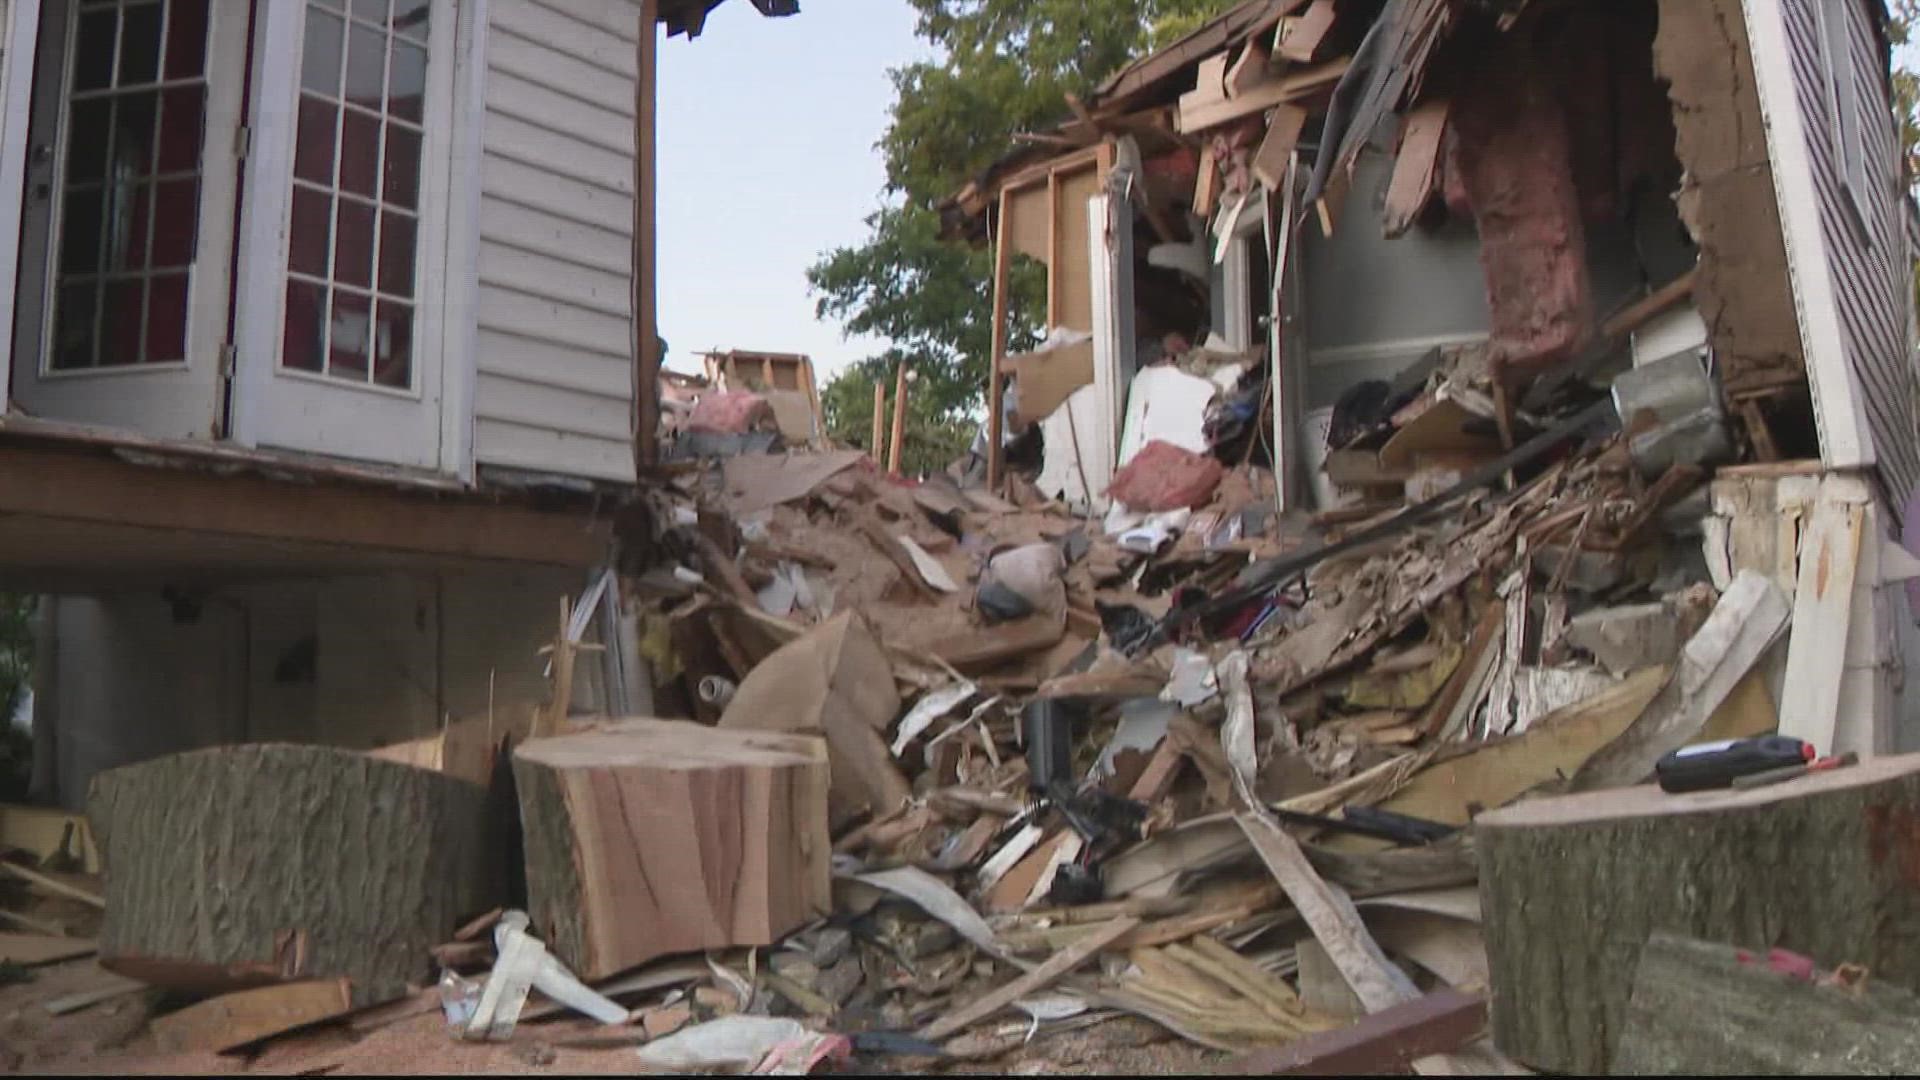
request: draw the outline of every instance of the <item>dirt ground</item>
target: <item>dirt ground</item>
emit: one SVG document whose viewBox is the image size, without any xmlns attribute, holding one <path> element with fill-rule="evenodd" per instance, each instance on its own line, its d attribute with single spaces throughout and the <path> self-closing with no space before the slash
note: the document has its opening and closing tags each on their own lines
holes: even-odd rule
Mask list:
<svg viewBox="0 0 1920 1080">
<path fill-rule="evenodd" d="M 522 1025 L 512 1041 L 502 1044 L 468 1044 L 451 1038 L 437 1009 L 359 1036 L 336 1024 L 291 1034 L 245 1053 L 164 1054 L 146 1028 L 148 1019 L 167 1004 L 157 991 L 135 990 L 63 1016 L 49 1015 L 45 1002 L 101 984 L 103 976 L 92 959 L 35 967 L 29 982 L 0 986 L 0 1071 L 29 1075 L 489 1075 L 493 1074 L 630 1075 L 645 1072 L 629 1046 L 607 1046 L 608 1031 L 580 1017 Z M 1012 1049 L 972 1060 L 858 1056 L 845 1071 L 872 1076 L 910 1071 L 968 1075 L 1188 1074 L 1216 1069 L 1226 1056 L 1181 1042 L 1152 1024 L 1127 1016 L 1059 1032 L 1039 1031 L 1030 1042 L 1018 1043 L 1022 1031 L 1008 1036 Z M 995 1029 L 1012 1032 L 1021 1026 L 1012 1022 Z"/>
</svg>

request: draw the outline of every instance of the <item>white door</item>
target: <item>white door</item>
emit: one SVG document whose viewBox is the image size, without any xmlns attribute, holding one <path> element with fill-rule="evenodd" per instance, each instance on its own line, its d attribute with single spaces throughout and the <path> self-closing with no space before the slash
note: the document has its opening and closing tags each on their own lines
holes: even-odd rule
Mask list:
<svg viewBox="0 0 1920 1080">
<path fill-rule="evenodd" d="M 231 266 L 236 133 L 245 64 L 246 5 L 225 0 L 88 0 L 43 4 L 24 180 L 24 213 L 12 364 L 12 396 L 27 413 L 40 417 L 110 426 L 165 438 L 212 438 L 219 433 L 222 367 Z M 36 62 L 22 54 L 11 63 Z"/>
<path fill-rule="evenodd" d="M 440 469 L 442 300 L 449 199 L 456 8 L 451 0 L 276 0 L 261 6 L 255 53 L 278 61 L 256 65 L 236 316 L 235 439 L 243 444 L 319 453 L 424 469 Z"/>
</svg>

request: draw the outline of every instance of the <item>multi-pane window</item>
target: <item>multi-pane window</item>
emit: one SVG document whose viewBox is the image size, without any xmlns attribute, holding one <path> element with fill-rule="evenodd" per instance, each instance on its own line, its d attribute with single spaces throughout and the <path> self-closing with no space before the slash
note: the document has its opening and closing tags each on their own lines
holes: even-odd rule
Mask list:
<svg viewBox="0 0 1920 1080">
<path fill-rule="evenodd" d="M 61 182 L 53 344 L 48 365 L 56 371 L 146 363 L 180 362 L 186 358 L 189 285 L 197 232 L 206 87 L 205 71 L 209 0 L 82 0 L 75 14 L 77 24 L 66 103 L 69 116 Z"/>
<path fill-rule="evenodd" d="M 404 389 L 413 385 L 413 335 L 417 288 L 415 273 L 427 69 L 429 0 L 308 0 L 305 16 L 292 196 L 282 366 L 347 381 Z"/>
</svg>

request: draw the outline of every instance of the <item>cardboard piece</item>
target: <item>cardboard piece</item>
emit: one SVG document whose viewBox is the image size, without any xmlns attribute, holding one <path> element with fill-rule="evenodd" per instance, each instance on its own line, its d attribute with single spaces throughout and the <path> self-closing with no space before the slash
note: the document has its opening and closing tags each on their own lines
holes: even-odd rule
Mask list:
<svg viewBox="0 0 1920 1080">
<path fill-rule="evenodd" d="M 735 516 L 742 516 L 805 496 L 821 484 L 862 460 L 866 455 L 858 451 L 835 451 L 820 453 L 777 455 L 742 455 L 728 458 L 723 461 L 724 497 L 728 508 Z"/>
<path fill-rule="evenodd" d="M 1090 335 L 1078 340 L 1069 340 L 1051 347 L 1005 358 L 1005 370 L 1016 379 L 1018 409 L 1012 425 L 1020 428 L 1049 416 L 1079 388 L 1094 383 L 1093 341 Z"/>
<path fill-rule="evenodd" d="M 877 815 L 892 811 L 911 797 L 910 789 L 894 763 L 884 735 L 902 708 L 892 669 L 864 618 L 854 612 L 844 612 L 768 655 L 741 683 L 718 723 L 721 728 L 822 732 L 827 740 L 831 765 L 830 805 L 836 822 L 870 807 Z"/>
</svg>

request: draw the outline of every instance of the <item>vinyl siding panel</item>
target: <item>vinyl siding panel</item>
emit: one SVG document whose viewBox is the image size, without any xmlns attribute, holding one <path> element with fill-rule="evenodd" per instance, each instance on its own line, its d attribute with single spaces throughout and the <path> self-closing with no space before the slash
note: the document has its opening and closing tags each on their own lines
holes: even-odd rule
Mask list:
<svg viewBox="0 0 1920 1080">
<path fill-rule="evenodd" d="M 640 6 L 632 0 L 490 0 L 482 165 L 475 385 L 475 461 L 482 464 L 622 481 L 633 480 L 631 330 L 635 38 Z"/>
<path fill-rule="evenodd" d="M 1897 506 L 1920 482 L 1920 425 L 1915 422 L 1920 390 L 1910 338 L 1911 283 L 1905 266 L 1907 245 L 1894 134 L 1885 79 L 1886 60 L 1870 10 L 1870 0 L 1783 0 L 1796 95 L 1803 116 L 1826 256 L 1833 282 L 1845 356 L 1860 385 L 1882 479 Z M 1838 90 L 1858 109 L 1862 175 L 1849 180 L 1845 147 L 1830 88 L 1832 70 L 1822 38 L 1820 8 L 1824 8 L 1829 33 L 1842 36 L 1851 56 L 1852 80 Z"/>
</svg>

